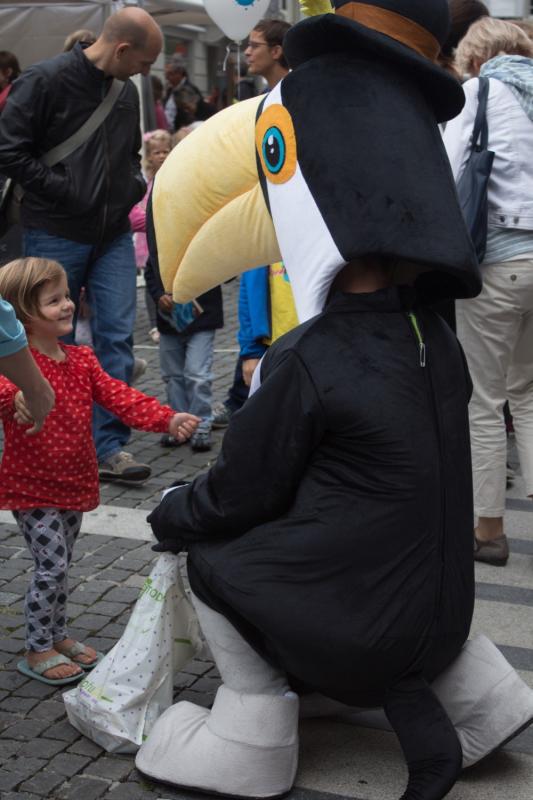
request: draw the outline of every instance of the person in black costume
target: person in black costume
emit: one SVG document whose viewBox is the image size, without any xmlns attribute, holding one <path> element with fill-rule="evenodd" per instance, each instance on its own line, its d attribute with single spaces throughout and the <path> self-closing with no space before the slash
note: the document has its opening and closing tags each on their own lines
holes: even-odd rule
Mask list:
<svg viewBox="0 0 533 800">
<path fill-rule="evenodd" d="M 448 326 L 428 306 L 437 299 L 477 295 L 481 285 L 475 255 L 461 215 L 437 123 L 458 113 L 464 100 L 461 86 L 432 62 L 448 32 L 447 0 L 375 0 L 363 3 L 336 0 L 336 12 L 304 21 L 291 29 L 283 45 L 294 70 L 264 98 L 248 100 L 208 122 L 166 161 L 154 184 L 154 219 L 162 278 L 180 302 L 239 270 L 283 257 L 302 324 L 273 344 L 258 370 L 262 384 L 232 418 L 217 462 L 206 474 L 168 494 L 149 518 L 161 550 L 186 551 L 194 605 L 223 680 L 211 712 L 182 702 L 162 714 L 135 760 L 140 772 L 178 786 L 240 797 L 275 797 L 291 789 L 297 768 L 297 692 L 315 692 L 356 707 L 383 706 L 402 746 L 410 773 L 403 800 L 441 800 L 456 782 L 469 746 L 443 685 L 466 651 L 474 598 L 471 474 L 467 414 L 470 382 L 460 346 Z M 514 693 L 525 697 L 525 716 L 512 712 L 494 747 L 533 719 L 530 691 L 509 674 Z M 186 165 L 209 145 L 211 158 L 198 214 L 190 207 L 191 191 L 198 190 L 198 164 Z M 251 232 L 256 213 L 256 239 L 241 244 L 230 227 L 233 213 Z M 248 116 L 254 125 L 259 187 L 253 186 Z M 217 230 L 227 238 L 216 262 Z M 178 174 L 183 206 L 171 190 Z M 214 180 L 220 162 L 225 195 Z M 269 240 L 268 208 L 276 235 Z M 236 174 L 242 159 L 241 194 Z"/>
</svg>

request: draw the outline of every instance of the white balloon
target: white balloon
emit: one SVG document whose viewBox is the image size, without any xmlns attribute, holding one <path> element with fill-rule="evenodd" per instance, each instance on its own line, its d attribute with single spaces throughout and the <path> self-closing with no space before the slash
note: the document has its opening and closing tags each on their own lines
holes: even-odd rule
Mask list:
<svg viewBox="0 0 533 800">
<path fill-rule="evenodd" d="M 227 37 L 237 42 L 242 41 L 265 14 L 269 5 L 269 0 L 204 0 L 204 5 L 206 12 Z"/>
</svg>

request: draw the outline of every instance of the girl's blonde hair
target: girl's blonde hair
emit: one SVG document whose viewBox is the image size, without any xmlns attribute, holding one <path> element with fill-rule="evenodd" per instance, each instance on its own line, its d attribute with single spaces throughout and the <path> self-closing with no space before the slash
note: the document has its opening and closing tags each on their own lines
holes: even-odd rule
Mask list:
<svg viewBox="0 0 533 800">
<path fill-rule="evenodd" d="M 44 318 L 39 309 L 39 294 L 44 285 L 48 283 L 54 283 L 66 276 L 65 270 L 58 262 L 48 259 L 33 257 L 15 259 L 0 268 L 0 295 L 12 305 L 18 318 L 25 326 L 31 323 L 31 320 L 37 317 Z"/>
<path fill-rule="evenodd" d="M 170 151 L 173 146 L 172 136 L 168 131 L 161 129 L 154 129 L 156 130 L 146 132 L 143 137 L 144 141 L 143 154 L 143 169 L 146 175 L 151 176 L 152 171 L 148 161 L 152 147 L 155 145 L 167 145 Z"/>
<path fill-rule="evenodd" d="M 512 23 L 490 17 L 484 17 L 471 25 L 466 34 L 459 44 L 456 55 L 456 64 L 458 71 L 462 74 L 472 74 L 473 67 L 477 64 L 482 64 L 499 55 L 519 55 L 529 57 L 533 57 L 533 44 L 525 32 L 516 25 Z"/>
</svg>

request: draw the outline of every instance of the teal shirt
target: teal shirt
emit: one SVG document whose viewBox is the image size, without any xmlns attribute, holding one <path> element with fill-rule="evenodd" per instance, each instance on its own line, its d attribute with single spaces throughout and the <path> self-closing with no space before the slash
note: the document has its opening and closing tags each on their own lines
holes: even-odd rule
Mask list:
<svg viewBox="0 0 533 800">
<path fill-rule="evenodd" d="M 24 328 L 20 322 L 16 317 L 13 307 L 7 302 L 0 297 L 0 357 L 8 356 L 12 355 L 27 346 L 27 340 Z"/>
</svg>

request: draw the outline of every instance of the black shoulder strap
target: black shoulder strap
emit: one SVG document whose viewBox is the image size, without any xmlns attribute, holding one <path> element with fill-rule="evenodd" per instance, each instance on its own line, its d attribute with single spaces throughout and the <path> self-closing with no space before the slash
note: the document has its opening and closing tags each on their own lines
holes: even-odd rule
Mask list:
<svg viewBox="0 0 533 800">
<path fill-rule="evenodd" d="M 486 150 L 488 145 L 488 127 L 486 115 L 487 105 L 489 90 L 489 79 L 485 77 L 479 77 L 478 102 L 478 106 L 472 136 L 472 149 L 482 150 Z"/>
</svg>

